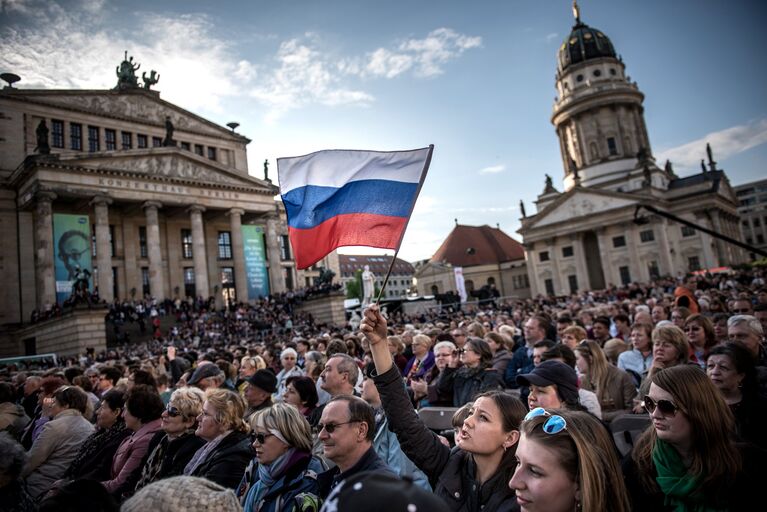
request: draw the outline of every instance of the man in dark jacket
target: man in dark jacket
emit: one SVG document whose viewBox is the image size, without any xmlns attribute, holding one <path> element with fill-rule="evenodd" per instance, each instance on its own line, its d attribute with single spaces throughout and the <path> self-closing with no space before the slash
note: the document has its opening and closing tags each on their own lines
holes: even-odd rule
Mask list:
<svg viewBox="0 0 767 512">
<path fill-rule="evenodd" d="M 364 471 L 381 471 L 395 473 L 382 461 L 373 448 L 373 443 L 375 432 L 375 419 L 372 407 L 361 398 L 351 395 L 340 395 L 332 398 L 324 407 L 319 425 L 319 438 L 322 443 L 324 456 L 336 464 L 336 466 L 318 476 L 320 496 L 325 499 L 336 485 L 351 476 Z"/>
</svg>

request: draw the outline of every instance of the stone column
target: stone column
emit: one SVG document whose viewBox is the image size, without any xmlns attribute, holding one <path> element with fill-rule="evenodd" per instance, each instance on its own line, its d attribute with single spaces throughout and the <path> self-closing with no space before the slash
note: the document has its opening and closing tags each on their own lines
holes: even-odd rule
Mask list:
<svg viewBox="0 0 767 512">
<path fill-rule="evenodd" d="M 56 294 L 54 264 L 53 229 L 52 214 L 52 202 L 58 197 L 52 192 L 38 192 L 36 196 L 36 205 L 34 214 L 35 258 L 35 269 L 37 304 L 38 309 L 44 310 L 46 306 L 56 304 Z"/>
<path fill-rule="evenodd" d="M 232 253 L 234 264 L 235 290 L 238 302 L 249 302 L 246 270 L 244 254 L 244 244 L 241 227 L 241 218 L 245 211 L 238 208 L 232 208 L 229 212 L 232 249 Z"/>
<path fill-rule="evenodd" d="M 146 218 L 147 244 L 149 264 L 150 292 L 159 301 L 166 299 L 166 293 L 164 287 L 164 281 L 161 248 L 160 243 L 158 209 L 163 206 L 160 202 L 149 201 L 144 203 Z"/>
<path fill-rule="evenodd" d="M 549 260 L 551 264 L 554 290 L 556 295 L 560 295 L 567 294 L 567 292 L 564 288 L 564 276 L 562 276 L 559 264 L 559 254 L 557 254 L 556 238 L 551 238 L 548 242 Z"/>
<path fill-rule="evenodd" d="M 644 274 L 639 257 L 639 247 L 637 238 L 637 228 L 635 224 L 631 223 L 628 223 L 623 226 L 628 237 L 628 252 L 630 267 L 631 280 L 634 282 L 646 281 Z"/>
<path fill-rule="evenodd" d="M 194 205 L 188 209 L 190 213 L 193 248 L 193 256 L 195 275 L 195 286 L 197 295 L 206 298 L 210 297 L 210 291 L 207 266 L 205 239 L 203 225 L 202 214 L 205 210 L 204 206 Z"/>
<path fill-rule="evenodd" d="M 611 237 L 609 237 L 605 228 L 599 228 L 594 231 L 596 231 L 602 264 L 603 272 L 605 283 L 605 288 L 616 282 L 620 281 L 619 277 L 614 272 L 611 257 Z"/>
<path fill-rule="evenodd" d="M 536 297 L 539 293 L 540 288 L 538 281 L 538 274 L 535 259 L 534 243 L 530 242 L 524 243 L 525 249 L 527 273 L 530 285 L 530 289 L 531 297 Z"/>
<path fill-rule="evenodd" d="M 586 264 L 585 251 L 583 243 L 583 233 L 580 232 L 573 235 L 573 244 L 575 253 L 577 276 L 578 274 L 578 283 L 579 291 L 590 290 L 592 287 L 589 276 L 588 269 Z"/>
<path fill-rule="evenodd" d="M 96 196 L 90 203 L 94 205 L 95 215 L 96 249 L 99 297 L 109 303 L 113 301 L 113 286 L 112 261 L 111 247 L 109 238 L 110 234 L 109 225 L 109 205 L 113 203 L 110 198 L 103 196 Z"/>
<path fill-rule="evenodd" d="M 664 217 L 660 222 L 659 227 L 659 243 L 660 271 L 661 275 L 676 275 L 676 267 L 672 253 L 675 249 L 671 245 L 668 234 L 669 227 L 668 222 Z"/>
<path fill-rule="evenodd" d="M 270 293 L 281 293 L 285 291 L 285 282 L 282 273 L 281 258 L 277 226 L 278 220 L 277 215 L 271 215 L 267 217 L 266 226 L 266 241 L 269 264 L 269 274 L 271 286 Z"/>
</svg>

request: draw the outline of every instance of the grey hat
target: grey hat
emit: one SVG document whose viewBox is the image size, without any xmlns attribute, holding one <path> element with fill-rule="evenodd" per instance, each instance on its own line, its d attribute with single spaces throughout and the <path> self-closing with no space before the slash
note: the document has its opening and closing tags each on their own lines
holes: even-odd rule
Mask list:
<svg viewBox="0 0 767 512">
<path fill-rule="evenodd" d="M 574 403 L 578 401 L 578 381 L 576 371 L 566 364 L 559 361 L 551 360 L 540 363 L 531 373 L 518 375 L 516 378 L 517 384 L 526 386 L 533 385 L 542 387 L 549 386 L 553 384 L 557 386 L 557 391 L 564 402 Z"/>
<path fill-rule="evenodd" d="M 214 512 L 242 511 L 241 507 L 234 492 L 202 477 L 178 476 L 155 482 L 143 488 L 121 506 L 121 512 L 133 512 L 160 511 L 179 512 L 191 510 L 198 512 L 209 511 Z"/>
<path fill-rule="evenodd" d="M 206 378 L 223 376 L 223 373 L 219 367 L 215 364 L 209 363 L 197 367 L 193 373 L 191 377 L 187 383 L 189 385 L 193 385 L 197 383 L 201 380 Z"/>
</svg>

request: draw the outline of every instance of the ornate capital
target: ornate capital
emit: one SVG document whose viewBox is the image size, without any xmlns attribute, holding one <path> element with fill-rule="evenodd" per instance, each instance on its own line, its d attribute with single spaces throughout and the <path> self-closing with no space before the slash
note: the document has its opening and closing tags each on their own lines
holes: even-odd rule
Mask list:
<svg viewBox="0 0 767 512">
<path fill-rule="evenodd" d="M 245 210 L 240 208 L 231 208 L 227 213 L 226 215 L 231 216 L 237 215 L 241 217 L 241 216 L 245 214 Z"/>
<path fill-rule="evenodd" d="M 95 206 L 102 205 L 107 206 L 112 205 L 113 201 L 110 197 L 103 195 L 97 195 L 99 196 L 94 196 L 92 200 L 90 202 L 91 205 L 97 205 Z"/>
<path fill-rule="evenodd" d="M 162 203 L 155 201 L 147 201 L 142 204 L 142 208 L 147 209 L 151 208 L 158 209 L 162 208 L 163 207 Z"/>
<path fill-rule="evenodd" d="M 35 199 L 38 203 L 43 202 L 51 202 L 57 198 L 57 194 L 51 191 L 40 190 L 35 193 Z"/>
<path fill-rule="evenodd" d="M 200 205 L 192 205 L 187 208 L 187 212 L 194 213 L 198 213 L 203 214 L 206 210 L 205 206 Z"/>
</svg>

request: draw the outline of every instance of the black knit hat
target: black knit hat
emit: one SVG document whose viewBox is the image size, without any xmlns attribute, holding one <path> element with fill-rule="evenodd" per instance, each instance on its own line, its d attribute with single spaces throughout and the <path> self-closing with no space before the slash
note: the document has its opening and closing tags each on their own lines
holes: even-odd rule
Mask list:
<svg viewBox="0 0 767 512">
<path fill-rule="evenodd" d="M 401 479 L 390 473 L 377 471 L 368 471 L 358 473 L 343 481 L 334 488 L 323 505 L 321 512 L 363 511 L 368 512 L 440 512 L 449 510 L 447 504 L 439 497 L 414 484 L 412 480 L 407 478 Z"/>
</svg>

